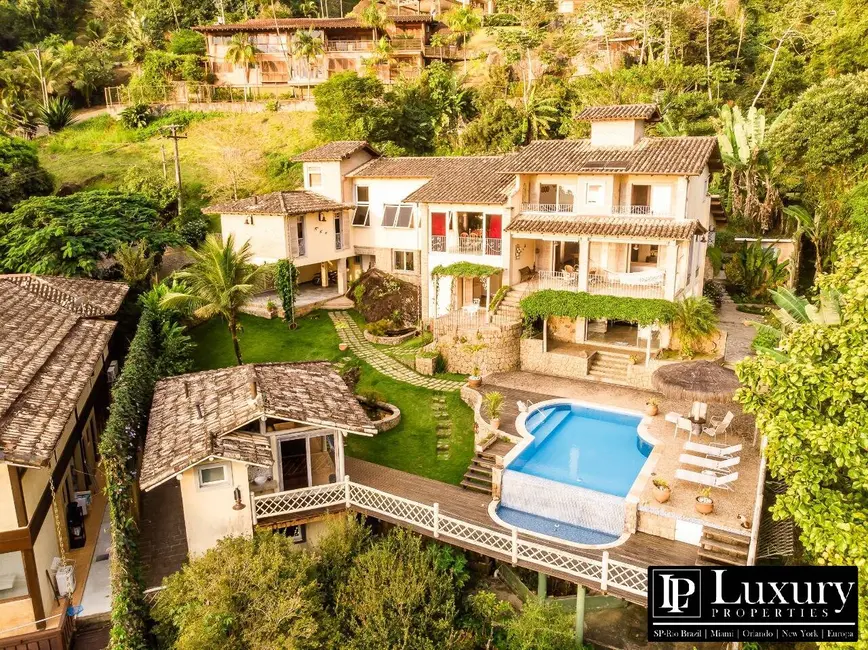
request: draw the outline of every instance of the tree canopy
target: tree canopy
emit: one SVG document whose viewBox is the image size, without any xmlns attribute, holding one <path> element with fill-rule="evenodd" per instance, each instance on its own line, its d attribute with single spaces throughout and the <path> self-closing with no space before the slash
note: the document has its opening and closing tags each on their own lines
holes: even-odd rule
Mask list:
<svg viewBox="0 0 868 650">
<path fill-rule="evenodd" d="M 38 196 L 50 193 L 53 185 L 51 177 L 40 165 L 35 148 L 24 140 L 0 134 L 0 212 L 10 211 L 16 203 L 31 196 Z"/>
<path fill-rule="evenodd" d="M 11 213 L 0 214 L 0 267 L 7 272 L 25 272 L 74 276 L 94 274 L 100 261 L 113 253 L 124 243 L 144 242 L 150 252 L 160 252 L 168 245 L 176 242 L 176 235 L 160 226 L 158 212 L 154 204 L 143 196 L 113 191 L 84 191 L 64 197 L 34 197 L 18 203 Z"/>
</svg>

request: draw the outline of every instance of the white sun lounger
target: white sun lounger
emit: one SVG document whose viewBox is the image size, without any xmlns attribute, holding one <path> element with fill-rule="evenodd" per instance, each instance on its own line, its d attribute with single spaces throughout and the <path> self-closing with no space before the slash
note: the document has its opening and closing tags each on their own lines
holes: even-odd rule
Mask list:
<svg viewBox="0 0 868 650">
<path fill-rule="evenodd" d="M 720 488 L 728 490 L 734 489 L 729 485 L 738 479 L 738 471 L 720 476 L 714 474 L 711 470 L 705 470 L 710 473 L 703 473 L 682 469 L 677 469 L 675 475 L 676 479 L 688 481 L 710 487 Z"/>
<path fill-rule="evenodd" d="M 727 446 L 711 445 L 687 441 L 684 446 L 685 451 L 703 454 L 710 457 L 717 458 L 728 458 L 743 450 L 742 444 L 738 444 Z"/>
<path fill-rule="evenodd" d="M 678 461 L 683 464 L 693 465 L 707 469 L 727 473 L 729 472 L 731 467 L 738 465 L 740 462 L 740 457 L 732 457 L 720 460 L 703 456 L 696 456 L 688 454 L 681 454 Z"/>
</svg>

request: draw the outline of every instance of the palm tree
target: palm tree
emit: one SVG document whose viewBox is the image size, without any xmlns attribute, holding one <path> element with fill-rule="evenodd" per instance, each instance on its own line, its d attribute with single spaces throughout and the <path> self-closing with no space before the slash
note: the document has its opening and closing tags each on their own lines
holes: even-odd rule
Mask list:
<svg viewBox="0 0 868 650">
<path fill-rule="evenodd" d="M 23 54 L 23 58 L 28 74 L 39 87 L 41 93 L 43 108 L 48 108 L 50 95 L 55 94 L 62 85 L 68 80 L 71 68 L 63 50 L 52 48 L 44 50 L 37 46 Z"/>
<path fill-rule="evenodd" d="M 298 31 L 293 39 L 292 48 L 293 55 L 300 57 L 305 60 L 308 70 L 308 79 L 309 81 L 312 70 L 312 64 L 318 57 L 323 55 L 324 51 L 323 41 L 311 31 Z M 308 82 L 308 94 L 310 94 L 310 83 Z"/>
<path fill-rule="evenodd" d="M 529 144 L 532 140 L 548 135 L 557 115 L 556 98 L 552 96 L 548 97 L 536 97 L 537 86 L 531 88 L 526 102 L 523 107 L 523 118 L 525 138 L 524 144 Z"/>
<path fill-rule="evenodd" d="M 125 23 L 125 36 L 127 48 L 134 63 L 140 64 L 149 50 L 153 48 L 153 41 L 148 30 L 146 18 L 138 15 L 134 12 L 130 12 L 127 17 Z"/>
<path fill-rule="evenodd" d="M 255 67 L 256 63 L 256 56 L 261 52 L 253 43 L 249 33 L 240 33 L 232 36 L 224 57 L 226 62 L 236 67 L 240 66 L 244 68 L 245 72 L 245 80 L 249 85 L 249 73 L 251 68 Z"/>
<path fill-rule="evenodd" d="M 360 13 L 356 14 L 351 12 L 350 16 L 355 16 L 362 26 L 372 29 L 372 38 L 375 43 L 379 38 L 379 32 L 386 29 L 392 23 L 385 9 L 381 9 L 376 0 L 372 0 Z"/>
<path fill-rule="evenodd" d="M 379 40 L 375 41 L 372 51 L 370 56 L 365 59 L 365 64 L 368 68 L 370 73 L 373 74 L 378 66 L 383 65 L 388 65 L 394 60 L 392 43 L 383 35 Z M 389 80 L 391 80 L 391 69 L 389 68 Z"/>
<path fill-rule="evenodd" d="M 430 40 L 430 45 L 433 47 L 439 48 L 439 56 L 441 63 L 443 60 L 443 49 L 448 43 L 447 37 L 442 34 L 436 33 L 431 35 Z"/>
<path fill-rule="evenodd" d="M 462 5 L 446 13 L 444 17 L 445 22 L 452 32 L 459 36 L 461 40 L 463 49 L 464 73 L 467 74 L 467 42 L 472 35 L 481 27 L 481 19 L 479 13 L 469 5 Z"/>
<path fill-rule="evenodd" d="M 675 316 L 672 323 L 676 328 L 681 345 L 681 354 L 689 359 L 696 353 L 697 344 L 711 337 L 717 330 L 718 318 L 713 305 L 709 299 L 702 296 L 695 296 L 686 298 L 676 303 Z"/>
<path fill-rule="evenodd" d="M 236 251 L 234 236 L 228 235 L 224 244 L 219 234 L 210 234 L 198 250 L 189 247 L 188 252 L 194 261 L 191 266 L 175 274 L 175 278 L 185 283 L 190 288 L 181 292 L 171 291 L 162 298 L 161 305 L 167 307 L 191 308 L 194 316 L 205 319 L 219 316 L 226 320 L 232 339 L 234 352 L 239 365 L 243 364 L 238 335 L 239 325 L 238 312 L 252 297 L 257 290 L 265 267 L 258 267 L 251 263 L 252 251 L 248 241 Z"/>
</svg>

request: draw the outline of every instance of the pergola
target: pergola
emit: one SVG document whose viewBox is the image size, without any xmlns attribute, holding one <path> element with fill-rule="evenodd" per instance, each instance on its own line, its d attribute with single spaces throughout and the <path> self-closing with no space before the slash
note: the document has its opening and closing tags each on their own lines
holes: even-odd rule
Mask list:
<svg viewBox="0 0 868 650">
<path fill-rule="evenodd" d="M 488 265 L 465 262 L 456 262 L 446 266 L 440 265 L 431 270 L 431 274 L 435 284 L 435 315 L 437 312 L 437 306 L 436 302 L 439 291 L 439 279 L 444 276 L 456 278 L 474 278 L 479 279 L 485 284 L 486 298 L 486 305 L 491 305 L 491 277 L 503 272 L 502 268 Z M 490 312 L 486 309 L 486 321 L 488 321 Z M 455 290 L 453 285 L 453 297 Z"/>
</svg>

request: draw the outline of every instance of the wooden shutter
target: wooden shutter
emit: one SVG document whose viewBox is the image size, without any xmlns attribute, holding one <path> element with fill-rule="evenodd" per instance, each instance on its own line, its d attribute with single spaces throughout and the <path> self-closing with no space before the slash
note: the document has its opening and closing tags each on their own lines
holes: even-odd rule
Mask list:
<svg viewBox="0 0 868 650">
<path fill-rule="evenodd" d="M 345 250 L 350 248 L 350 228 L 349 217 L 348 212 L 345 210 L 341 212 L 342 247 Z"/>
<path fill-rule="evenodd" d="M 290 217 L 286 219 L 287 227 L 287 232 L 289 244 L 290 258 L 293 259 L 299 257 L 298 233 L 297 228 L 297 221 L 298 217 Z"/>
</svg>

